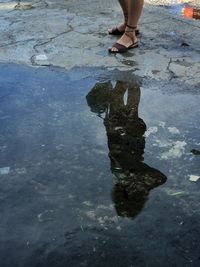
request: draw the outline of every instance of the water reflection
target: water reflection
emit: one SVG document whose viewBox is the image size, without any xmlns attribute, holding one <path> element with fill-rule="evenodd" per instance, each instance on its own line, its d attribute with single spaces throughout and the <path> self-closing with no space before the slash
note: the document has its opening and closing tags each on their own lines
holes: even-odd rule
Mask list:
<svg viewBox="0 0 200 267">
<path fill-rule="evenodd" d="M 149 166 L 143 162 L 144 158 L 145 139 L 144 134 L 146 130 L 146 124 L 138 115 L 138 107 L 140 99 L 140 88 L 137 84 L 119 81 L 114 84 L 111 81 L 103 83 L 97 83 L 91 90 L 86 97 L 88 105 L 92 111 L 102 118 L 106 129 L 108 140 L 109 155 L 111 166 L 111 170 L 116 178 L 116 182 L 112 191 L 112 198 L 118 215 L 124 217 L 135 217 L 142 209 L 148 197 L 150 190 L 164 183 L 167 179 L 165 175 L 159 171 Z"/>
</svg>

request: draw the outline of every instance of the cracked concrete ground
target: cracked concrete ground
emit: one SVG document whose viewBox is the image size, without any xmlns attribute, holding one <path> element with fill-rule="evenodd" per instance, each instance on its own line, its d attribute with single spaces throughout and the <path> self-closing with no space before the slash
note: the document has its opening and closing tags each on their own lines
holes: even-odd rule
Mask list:
<svg viewBox="0 0 200 267">
<path fill-rule="evenodd" d="M 53 0 L 39 1 L 34 0 L 32 1 L 21 1 L 20 5 L 17 5 L 17 1 L 0 1 L 0 27 L 1 31 L 0 46 L 0 62 L 11 62 L 34 66 L 55 66 L 64 68 L 68 70 L 76 66 L 97 67 L 105 67 L 109 69 L 131 70 L 136 74 L 142 77 L 149 77 L 158 80 L 170 80 L 175 79 L 189 85 L 198 85 L 200 81 L 199 75 L 200 71 L 200 50 L 199 46 L 200 38 L 200 26 L 199 21 L 183 19 L 181 15 L 162 7 L 158 6 L 163 1 L 151 0 L 146 0 L 144 9 L 140 24 L 141 34 L 139 38 L 140 49 L 129 52 L 125 55 L 109 55 L 107 49 L 116 39 L 107 35 L 107 28 L 118 23 L 121 18 L 121 12 L 116 0 L 104 0 L 100 1 L 92 0 L 70 0 L 66 1 L 60 0 L 55 1 Z"/>
</svg>

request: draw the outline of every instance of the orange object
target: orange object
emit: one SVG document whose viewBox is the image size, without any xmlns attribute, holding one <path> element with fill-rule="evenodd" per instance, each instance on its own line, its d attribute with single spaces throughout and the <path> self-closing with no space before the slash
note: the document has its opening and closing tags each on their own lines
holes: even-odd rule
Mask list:
<svg viewBox="0 0 200 267">
<path fill-rule="evenodd" d="M 188 6 L 187 6 L 183 8 L 183 16 L 186 18 L 191 18 L 189 19 L 193 18 L 193 8 Z"/>
<path fill-rule="evenodd" d="M 200 19 L 200 9 L 194 8 L 189 6 L 185 6 L 183 9 L 182 13 L 185 18 L 189 18 L 190 19 L 194 18 L 196 19 Z"/>
</svg>

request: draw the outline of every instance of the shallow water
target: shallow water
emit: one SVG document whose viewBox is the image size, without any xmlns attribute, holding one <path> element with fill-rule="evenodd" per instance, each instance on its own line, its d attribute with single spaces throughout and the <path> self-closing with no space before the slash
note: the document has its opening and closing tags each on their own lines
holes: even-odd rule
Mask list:
<svg viewBox="0 0 200 267">
<path fill-rule="evenodd" d="M 198 87 L 190 88 L 180 84 L 145 80 L 135 76 L 128 72 L 110 71 L 103 69 L 78 68 L 67 72 L 57 69 L 37 69 L 11 65 L 1 65 L 0 90 L 0 207 L 1 214 L 0 231 L 0 266 L 9 267 L 27 266 L 31 267 L 42 266 L 150 266 L 199 266 L 200 237 L 199 222 L 200 216 L 199 199 L 200 179 L 196 183 L 189 180 L 200 175 L 199 153 L 193 153 L 200 150 L 199 124 L 200 92 Z"/>
</svg>

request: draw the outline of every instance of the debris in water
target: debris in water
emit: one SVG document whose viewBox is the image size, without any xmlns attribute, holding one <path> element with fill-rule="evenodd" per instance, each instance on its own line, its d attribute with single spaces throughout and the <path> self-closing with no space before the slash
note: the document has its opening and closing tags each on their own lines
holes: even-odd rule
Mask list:
<svg viewBox="0 0 200 267">
<path fill-rule="evenodd" d="M 9 174 L 10 170 L 10 167 L 3 167 L 1 168 L 0 169 L 0 175 L 5 175 Z"/>
<path fill-rule="evenodd" d="M 147 137 L 151 134 L 154 134 L 158 132 L 158 128 L 156 127 L 151 127 L 146 131 L 145 136 L 146 137 Z"/>
<path fill-rule="evenodd" d="M 24 4 L 26 3 L 22 4 L 18 3 L 19 4 L 15 5 L 14 9 L 19 10 L 28 10 L 33 8 L 34 7 L 30 4 Z"/>
<path fill-rule="evenodd" d="M 161 121 L 160 120 L 159 125 L 160 127 L 164 128 L 166 124 L 165 122 Z"/>
<path fill-rule="evenodd" d="M 53 219 L 54 214 L 54 210 L 45 210 L 45 211 L 37 215 L 38 219 L 39 222 L 52 221 Z"/>
<path fill-rule="evenodd" d="M 167 152 L 165 152 L 161 155 L 161 159 L 166 159 L 164 160 L 171 158 L 179 158 L 183 155 L 185 151 L 185 146 L 188 144 L 184 141 L 177 141 L 173 143 L 173 147 Z"/>
<path fill-rule="evenodd" d="M 180 45 L 183 46 L 188 46 L 186 47 L 191 46 L 185 42 L 184 42 Z"/>
<path fill-rule="evenodd" d="M 168 127 L 168 131 L 173 134 L 180 134 L 180 131 L 175 127 Z"/>
<path fill-rule="evenodd" d="M 83 204 L 87 206 L 93 206 L 93 204 L 89 201 L 84 201 Z"/>
<path fill-rule="evenodd" d="M 20 168 L 18 168 L 15 170 L 17 174 L 26 174 L 27 172 L 26 168 L 24 167 Z"/>
<path fill-rule="evenodd" d="M 194 175 L 190 175 L 189 178 L 189 180 L 193 182 L 197 182 L 200 178 L 200 176 Z"/>
<path fill-rule="evenodd" d="M 180 192 L 176 192 L 169 194 L 172 196 L 177 196 L 182 195 L 186 192 L 182 191 L 178 191 Z"/>
<path fill-rule="evenodd" d="M 200 155 L 200 151 L 195 149 L 193 149 L 192 148 L 191 153 L 195 155 Z"/>
</svg>

